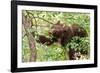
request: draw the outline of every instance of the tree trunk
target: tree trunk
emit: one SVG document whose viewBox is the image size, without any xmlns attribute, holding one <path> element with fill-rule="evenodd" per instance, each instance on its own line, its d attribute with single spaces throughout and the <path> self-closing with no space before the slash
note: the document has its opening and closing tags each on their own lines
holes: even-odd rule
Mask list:
<svg viewBox="0 0 100 73">
<path fill-rule="evenodd" d="M 27 37 L 29 42 L 29 47 L 31 51 L 30 62 L 35 62 L 36 61 L 37 53 L 35 44 L 35 40 L 32 34 L 30 34 L 32 33 L 27 30 L 30 29 L 31 29 L 31 24 L 32 26 L 31 19 L 31 18 L 26 17 L 23 12 L 22 17 L 22 23 L 26 32 Z"/>
<path fill-rule="evenodd" d="M 31 52 L 30 60 L 31 62 L 35 62 L 36 60 L 37 53 L 35 44 L 35 40 L 32 34 L 30 32 L 27 36 L 29 41 L 29 45 Z"/>
</svg>

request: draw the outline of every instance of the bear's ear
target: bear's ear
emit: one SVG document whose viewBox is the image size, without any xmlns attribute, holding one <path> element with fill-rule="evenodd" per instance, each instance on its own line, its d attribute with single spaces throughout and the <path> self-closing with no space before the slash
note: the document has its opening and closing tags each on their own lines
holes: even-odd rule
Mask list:
<svg viewBox="0 0 100 73">
<path fill-rule="evenodd" d="M 60 24 L 60 20 L 58 21 L 57 22 L 56 24 Z"/>
</svg>

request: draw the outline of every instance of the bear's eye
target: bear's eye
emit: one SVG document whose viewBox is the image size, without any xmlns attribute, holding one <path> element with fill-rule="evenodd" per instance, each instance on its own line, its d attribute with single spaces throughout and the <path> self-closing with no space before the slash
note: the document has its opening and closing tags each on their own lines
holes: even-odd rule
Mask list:
<svg viewBox="0 0 100 73">
<path fill-rule="evenodd" d="M 78 32 L 81 32 L 81 29 L 78 29 Z"/>
</svg>

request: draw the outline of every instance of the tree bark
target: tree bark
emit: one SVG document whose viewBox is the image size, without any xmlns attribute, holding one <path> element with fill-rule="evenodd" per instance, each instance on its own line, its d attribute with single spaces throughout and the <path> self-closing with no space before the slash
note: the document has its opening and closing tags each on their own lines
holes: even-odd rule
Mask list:
<svg viewBox="0 0 100 73">
<path fill-rule="evenodd" d="M 37 53 L 35 44 L 35 40 L 32 34 L 30 34 L 32 33 L 27 30 L 32 28 L 31 27 L 32 23 L 30 22 L 32 22 L 31 18 L 29 18 L 23 14 L 22 15 L 22 23 L 26 32 L 26 35 L 28 39 L 29 43 L 29 47 L 31 51 L 30 62 L 35 62 L 36 61 Z"/>
</svg>

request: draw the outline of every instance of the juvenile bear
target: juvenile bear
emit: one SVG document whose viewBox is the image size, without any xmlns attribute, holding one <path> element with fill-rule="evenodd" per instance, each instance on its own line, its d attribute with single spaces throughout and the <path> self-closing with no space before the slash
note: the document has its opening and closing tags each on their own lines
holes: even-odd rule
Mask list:
<svg viewBox="0 0 100 73">
<path fill-rule="evenodd" d="M 44 44 L 44 43 L 49 43 L 49 45 L 55 42 L 56 42 L 62 45 L 62 46 L 65 46 L 72 39 L 72 37 L 74 37 L 74 36 L 85 37 L 88 35 L 85 29 L 82 27 L 79 26 L 79 25 L 76 24 L 73 24 L 74 25 L 68 26 L 68 25 L 66 25 L 60 22 L 59 20 L 57 23 L 54 24 L 54 25 L 51 27 L 51 31 L 50 32 L 48 32 L 50 34 L 50 38 L 48 38 L 42 35 L 42 37 L 41 37 L 41 34 L 39 39 L 41 43 Z M 43 39 L 42 38 L 43 38 Z M 47 41 L 46 41 L 47 40 Z M 51 40 L 51 41 L 50 40 Z M 48 44 L 47 45 L 48 45 Z"/>
</svg>

